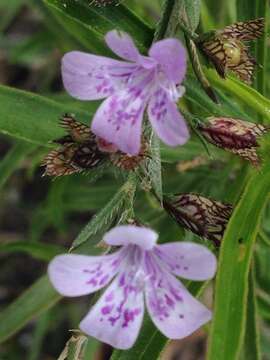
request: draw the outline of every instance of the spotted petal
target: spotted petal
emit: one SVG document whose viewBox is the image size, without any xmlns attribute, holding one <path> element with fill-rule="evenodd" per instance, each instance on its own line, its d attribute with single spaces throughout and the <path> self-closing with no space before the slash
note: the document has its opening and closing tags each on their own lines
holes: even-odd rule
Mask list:
<svg viewBox="0 0 270 360">
<path fill-rule="evenodd" d="M 105 100 L 99 108 L 94 116 L 91 129 L 96 135 L 117 146 L 122 151 L 131 155 L 137 155 L 140 150 L 140 140 L 143 115 L 148 97 L 147 86 L 149 86 L 149 80 L 147 79 L 141 79 L 141 83 L 137 86 L 128 87 Z"/>
<path fill-rule="evenodd" d="M 132 347 L 138 335 L 142 323 L 144 311 L 143 294 L 140 287 L 137 286 L 133 271 L 125 271 L 115 279 L 99 300 L 85 317 L 80 324 L 80 329 L 90 336 L 92 336 L 103 342 L 107 343 L 116 348 L 125 349 Z"/>
<path fill-rule="evenodd" d="M 49 278 L 53 285 L 59 293 L 65 296 L 79 296 L 89 294 L 102 288 L 108 284 L 118 271 L 122 260 L 122 250 L 111 255 L 103 256 L 91 256 L 72 254 L 61 255 L 57 256 L 50 262 L 48 270 Z"/>
<path fill-rule="evenodd" d="M 149 250 L 152 249 L 156 242 L 158 236 L 156 232 L 148 228 L 131 225 L 122 225 L 114 228 L 105 234 L 103 240 L 107 243 L 114 246 L 134 244 L 145 250 Z"/>
<path fill-rule="evenodd" d="M 148 115 L 152 125 L 155 131 L 162 141 L 168 145 L 173 146 L 182 145 L 188 140 L 189 136 L 189 132 L 187 126 L 183 117 L 179 112 L 175 103 L 169 100 L 167 93 L 161 88 L 156 90 L 150 100 L 148 107 Z"/>
<path fill-rule="evenodd" d="M 153 58 L 160 64 L 162 69 L 165 73 L 168 79 L 168 80 L 172 81 L 176 84 L 182 82 L 186 73 L 186 53 L 185 49 L 181 43 L 176 39 L 169 39 L 171 38 L 159 41 L 153 44 L 149 51 L 149 55 Z"/>
<path fill-rule="evenodd" d="M 216 258 L 213 253 L 204 246 L 197 244 L 189 242 L 176 242 L 156 246 L 155 252 L 161 260 L 167 264 L 170 271 L 176 275 L 187 279 L 200 281 L 207 280 L 213 278 L 216 271 L 217 263 Z"/>
<path fill-rule="evenodd" d="M 77 51 L 66 53 L 62 60 L 62 75 L 65 88 L 70 95 L 81 100 L 97 100 L 107 97 L 126 84 L 136 65 L 131 64 L 121 61 L 114 60 L 106 57 L 98 56 Z"/>
<path fill-rule="evenodd" d="M 152 276 L 146 286 L 146 303 L 148 311 L 156 327 L 166 336 L 171 339 L 181 339 L 191 334 L 211 319 L 211 312 L 202 304 L 194 298 L 176 278 L 168 273 L 159 271 L 157 271 L 154 276 Z"/>
</svg>

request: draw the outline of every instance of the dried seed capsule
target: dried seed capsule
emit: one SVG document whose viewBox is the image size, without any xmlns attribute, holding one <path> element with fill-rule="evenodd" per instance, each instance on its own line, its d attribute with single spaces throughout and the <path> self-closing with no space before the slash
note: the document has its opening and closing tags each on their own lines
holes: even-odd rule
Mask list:
<svg viewBox="0 0 270 360">
<path fill-rule="evenodd" d="M 91 131 L 89 127 L 79 122 L 71 115 L 65 114 L 60 121 L 60 125 L 66 129 L 68 133 L 68 135 L 54 141 L 61 146 L 58 149 L 52 150 L 45 158 L 42 165 L 46 167 L 44 175 L 53 176 L 69 175 L 73 173 L 77 173 L 85 170 L 89 170 L 96 167 L 108 158 L 108 154 L 100 150 L 98 145 L 96 136 Z"/>
<path fill-rule="evenodd" d="M 134 170 L 138 167 L 141 162 L 145 160 L 146 157 L 149 157 L 148 150 L 147 141 L 143 138 L 140 153 L 137 155 L 133 156 L 123 153 L 119 151 L 111 154 L 110 157 L 112 164 L 124 170 L 128 170 L 129 171 Z"/>
<path fill-rule="evenodd" d="M 225 78 L 227 71 L 231 71 L 237 75 L 241 80 L 247 83 L 251 83 L 255 65 L 256 65 L 256 60 L 249 54 L 248 47 L 242 42 L 254 40 L 260 37 L 264 30 L 264 18 L 260 18 L 245 22 L 239 22 L 226 27 L 223 30 L 213 31 L 201 35 L 197 41 L 197 44 L 200 49 L 214 65 L 218 73 L 221 77 Z"/>
<path fill-rule="evenodd" d="M 200 131 L 207 141 L 219 147 L 238 155 L 251 162 L 254 166 L 258 166 L 260 164 L 260 160 L 256 150 L 258 146 L 258 138 L 267 132 L 268 128 L 262 125 L 231 118 L 217 118 L 213 117 L 208 119 L 207 123 L 198 125 Z"/>
<path fill-rule="evenodd" d="M 164 203 L 164 207 L 168 212 L 180 225 L 198 235 L 213 241 L 216 246 L 219 246 L 228 221 L 232 212 L 232 206 L 229 204 L 225 204 L 218 201 L 212 200 L 196 194 L 179 194 L 177 195 L 171 196 L 165 199 Z"/>
</svg>

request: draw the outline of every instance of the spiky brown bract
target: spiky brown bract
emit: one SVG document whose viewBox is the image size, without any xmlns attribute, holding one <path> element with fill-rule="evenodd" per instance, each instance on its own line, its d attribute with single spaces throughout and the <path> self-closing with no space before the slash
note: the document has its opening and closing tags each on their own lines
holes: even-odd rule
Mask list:
<svg viewBox="0 0 270 360">
<path fill-rule="evenodd" d="M 252 165 L 258 167 L 260 164 L 260 158 L 257 153 L 258 143 L 258 139 L 269 131 L 269 130 L 266 126 L 237 119 L 223 117 L 219 118 L 212 117 L 205 123 L 199 125 L 199 130 L 206 140 L 215 145 L 242 157 L 246 160 L 250 161 Z"/>
<path fill-rule="evenodd" d="M 181 225 L 185 228 L 200 236 L 213 241 L 216 246 L 219 246 L 228 221 L 232 212 L 232 206 L 229 204 L 225 204 L 196 194 L 188 193 L 186 194 L 178 194 L 165 198 L 164 205 L 165 210 Z"/>
<path fill-rule="evenodd" d="M 60 120 L 60 126 L 66 129 L 68 133 L 68 135 L 54 141 L 56 143 L 60 145 L 57 149 L 51 151 L 45 158 L 42 165 L 46 167 L 44 175 L 53 176 L 69 175 L 75 173 L 81 172 L 85 170 L 89 170 L 101 164 L 109 156 L 100 150 L 97 143 L 96 136 L 90 131 L 89 127 L 79 122 L 71 115 L 65 114 Z"/>
<path fill-rule="evenodd" d="M 138 155 L 132 156 L 123 153 L 119 151 L 111 154 L 110 157 L 112 164 L 124 170 L 130 171 L 134 170 L 139 166 L 141 162 L 145 160 L 145 158 L 149 156 L 148 151 L 148 145 L 145 138 L 143 138 L 142 141 L 141 149 Z"/>
<path fill-rule="evenodd" d="M 248 48 L 244 42 L 254 40 L 260 37 L 264 30 L 264 18 L 260 18 L 244 22 L 238 22 L 224 28 L 223 30 L 213 31 L 202 35 L 197 42 L 198 46 L 204 54 L 213 64 L 221 77 L 225 78 L 228 71 L 231 71 L 243 81 L 249 84 L 251 83 L 256 63 L 256 61 L 250 54 Z"/>
</svg>

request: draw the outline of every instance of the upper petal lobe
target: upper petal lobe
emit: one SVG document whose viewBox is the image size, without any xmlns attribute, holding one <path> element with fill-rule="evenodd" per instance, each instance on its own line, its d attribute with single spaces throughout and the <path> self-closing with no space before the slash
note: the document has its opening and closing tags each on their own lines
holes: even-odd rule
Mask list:
<svg viewBox="0 0 270 360">
<path fill-rule="evenodd" d="M 121 89 L 125 84 L 132 73 L 136 65 L 134 65 L 121 61 L 119 61 L 104 57 L 75 51 L 65 54 L 62 60 L 62 74 L 64 86 L 66 90 L 71 96 L 83 100 L 96 100 L 104 98 L 114 93 L 116 89 Z"/>
<path fill-rule="evenodd" d="M 171 146 L 175 146 L 184 144 L 189 138 L 189 133 L 188 128 L 184 119 L 179 112 L 175 103 L 170 100 L 166 91 L 160 88 L 155 91 L 150 100 L 148 107 L 148 113 L 149 119 L 155 131 L 161 140 L 166 144 Z"/>
<path fill-rule="evenodd" d="M 198 281 L 208 280 L 212 278 L 216 271 L 217 263 L 216 258 L 213 253 L 204 246 L 197 244 L 189 242 L 176 242 L 156 246 L 155 251 L 159 258 L 168 265 L 168 269 L 173 273 L 178 276 L 188 279 Z"/>
<path fill-rule="evenodd" d="M 148 228 L 131 225 L 122 225 L 114 228 L 105 234 L 103 240 L 107 243 L 111 245 L 117 246 L 121 245 L 125 246 L 126 245 L 132 244 L 140 246 L 143 250 L 148 250 L 152 249 L 156 242 L 158 236 L 156 232 Z"/>
<path fill-rule="evenodd" d="M 181 339 L 191 334 L 211 319 L 211 312 L 202 304 L 194 298 L 174 276 L 164 271 L 164 270 L 157 269 L 146 284 L 146 303 L 148 311 L 154 323 L 161 332 L 170 339 Z"/>
<path fill-rule="evenodd" d="M 122 260 L 121 250 L 111 255 L 101 256 L 90 256 L 74 254 L 69 254 L 56 256 L 50 263 L 48 268 L 48 272 L 50 280 L 59 293 L 65 296 L 79 296 L 89 294 L 102 288 L 109 283 L 118 271 Z"/>
<path fill-rule="evenodd" d="M 105 292 L 99 300 L 93 307 L 80 324 L 80 329 L 89 335 L 95 337 L 100 340 L 111 345 L 116 348 L 125 349 L 132 347 L 138 335 L 142 323 L 144 311 L 143 294 L 140 288 L 136 284 L 136 278 L 134 275 L 133 271 L 126 268 L 126 271 L 118 275 L 117 277 Z"/>
<path fill-rule="evenodd" d="M 186 73 L 186 51 L 182 44 L 176 39 L 172 39 L 168 38 L 157 42 L 153 44 L 149 51 L 149 56 L 155 59 L 160 65 L 162 70 L 166 75 L 169 81 L 173 81 L 176 84 L 182 82 Z"/>
<path fill-rule="evenodd" d="M 105 40 L 108 46 L 112 51 L 120 57 L 126 60 L 134 62 L 137 62 L 140 56 L 140 54 L 132 39 L 127 33 L 116 30 L 111 30 L 113 31 L 108 32 L 105 37 Z"/>
</svg>

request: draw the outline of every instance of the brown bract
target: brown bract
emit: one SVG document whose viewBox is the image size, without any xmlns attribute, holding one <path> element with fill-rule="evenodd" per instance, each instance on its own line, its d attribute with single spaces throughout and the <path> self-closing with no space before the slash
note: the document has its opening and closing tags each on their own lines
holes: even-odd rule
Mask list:
<svg viewBox="0 0 270 360">
<path fill-rule="evenodd" d="M 185 228 L 200 236 L 213 241 L 216 246 L 219 246 L 228 221 L 232 212 L 232 205 L 213 200 L 196 194 L 177 194 L 164 200 L 164 207 L 173 218 L 181 225 Z"/>
<path fill-rule="evenodd" d="M 258 166 L 261 162 L 257 153 L 258 140 L 261 136 L 268 132 L 268 128 L 263 125 L 232 118 L 213 118 L 208 119 L 207 123 L 199 125 L 199 130 L 206 140 L 215 145 L 242 157 L 246 160 L 250 161 L 254 166 Z"/>
<path fill-rule="evenodd" d="M 147 144 L 145 139 L 142 140 L 142 145 L 140 153 L 135 156 L 130 156 L 119 151 L 116 146 L 98 137 L 92 133 L 89 127 L 79 122 L 71 115 L 65 114 L 60 121 L 60 126 L 64 128 L 68 134 L 54 141 L 59 147 L 49 152 L 43 161 L 41 166 L 45 166 L 45 170 L 44 175 L 53 176 L 57 176 L 68 175 L 93 169 L 100 165 L 105 161 L 111 161 L 112 164 L 124 170 L 135 170 L 139 165 L 147 156 Z"/>
<path fill-rule="evenodd" d="M 213 64 L 221 77 L 225 78 L 227 71 L 231 71 L 237 75 L 241 80 L 249 84 L 251 83 L 256 63 L 256 60 L 250 55 L 248 47 L 245 42 L 257 39 L 263 34 L 264 28 L 264 18 L 260 18 L 244 22 L 238 22 L 224 28 L 223 30 L 213 31 L 202 35 L 197 42 L 198 46 L 203 53 Z"/>
<path fill-rule="evenodd" d="M 54 176 L 69 175 L 75 173 L 81 172 L 85 170 L 89 170 L 98 166 L 109 156 L 106 153 L 101 151 L 98 146 L 96 136 L 91 131 L 89 127 L 79 122 L 71 115 L 65 114 L 60 121 L 60 126 L 64 128 L 69 134 L 53 142 L 60 145 L 57 149 L 51 151 L 45 158 L 42 165 L 46 167 L 43 175 Z"/>
</svg>

